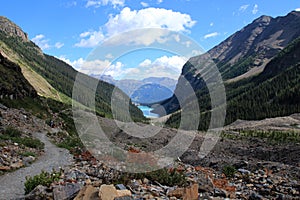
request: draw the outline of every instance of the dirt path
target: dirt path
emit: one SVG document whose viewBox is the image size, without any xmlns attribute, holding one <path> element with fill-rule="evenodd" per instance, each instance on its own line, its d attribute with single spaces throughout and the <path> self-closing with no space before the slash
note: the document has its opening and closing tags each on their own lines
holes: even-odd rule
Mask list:
<svg viewBox="0 0 300 200">
<path fill-rule="evenodd" d="M 14 172 L 6 174 L 0 177 L 0 199 L 3 200 L 14 199 L 22 197 L 24 194 L 24 184 L 26 176 L 32 176 L 40 173 L 41 170 L 48 171 L 52 171 L 52 169 L 57 169 L 60 167 L 68 165 L 72 162 L 72 157 L 66 149 L 62 149 L 57 147 L 49 141 L 48 137 L 43 133 L 36 133 L 32 135 L 41 140 L 45 145 L 45 154 L 41 156 L 38 160 L 28 167 L 22 168 Z"/>
</svg>

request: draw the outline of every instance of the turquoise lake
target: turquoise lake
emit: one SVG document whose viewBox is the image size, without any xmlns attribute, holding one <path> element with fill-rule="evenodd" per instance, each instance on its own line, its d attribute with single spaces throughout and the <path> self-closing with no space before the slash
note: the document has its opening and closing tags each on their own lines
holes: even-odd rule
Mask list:
<svg viewBox="0 0 300 200">
<path fill-rule="evenodd" d="M 154 109 L 147 106 L 144 106 L 140 105 L 140 106 L 137 107 L 142 111 L 144 116 L 148 118 L 158 118 L 159 116 L 160 115 L 150 112 Z"/>
</svg>

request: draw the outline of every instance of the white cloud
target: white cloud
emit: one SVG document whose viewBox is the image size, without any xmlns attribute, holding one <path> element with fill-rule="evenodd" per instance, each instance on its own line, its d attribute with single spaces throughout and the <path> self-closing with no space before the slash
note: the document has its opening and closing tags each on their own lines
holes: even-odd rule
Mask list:
<svg viewBox="0 0 300 200">
<path fill-rule="evenodd" d="M 60 56 L 59 59 L 67 63 L 73 67 L 77 70 L 81 72 L 89 75 L 93 74 L 98 75 L 109 75 L 117 79 L 131 79 L 129 78 L 137 79 L 141 79 L 153 76 L 156 77 L 169 77 L 175 79 L 177 79 L 181 72 L 181 69 L 188 59 L 189 58 L 178 56 L 173 56 L 169 57 L 167 56 L 163 56 L 152 61 L 150 59 L 146 59 L 142 62 L 135 68 L 129 68 L 125 66 L 122 62 L 118 62 L 112 63 L 108 59 L 102 60 L 86 61 L 82 58 L 72 61 L 64 56 Z"/>
<path fill-rule="evenodd" d="M 246 11 L 249 6 L 249 4 L 244 5 L 240 6 L 239 11 L 243 12 Z"/>
<path fill-rule="evenodd" d="M 72 61 L 64 56 L 61 56 L 57 58 L 65 62 L 70 65 L 77 70 L 88 75 L 95 74 L 104 75 L 110 75 L 114 77 L 115 77 L 126 74 L 132 72 L 136 72 L 138 71 L 133 68 L 124 68 L 124 64 L 120 62 L 117 62 L 113 64 L 107 59 L 103 60 L 101 60 L 87 61 L 82 58 L 80 58 L 77 60 Z"/>
<path fill-rule="evenodd" d="M 167 28 L 173 31 L 185 31 L 193 26 L 196 22 L 192 20 L 188 14 L 183 14 L 179 12 L 174 12 L 174 11 L 161 8 L 147 8 L 140 10 L 131 10 L 130 8 L 126 7 L 117 15 L 115 17 L 111 17 L 106 25 L 105 25 L 108 30 L 108 32 L 112 34 L 117 33 L 124 32 L 122 31 L 127 30 L 141 28 Z"/>
<path fill-rule="evenodd" d="M 136 76 L 140 79 L 153 76 L 156 77 L 168 77 L 172 78 L 177 79 L 181 72 L 182 66 L 186 63 L 187 59 L 188 58 L 177 56 L 173 56 L 169 57 L 167 56 L 163 56 L 159 58 L 158 58 L 152 62 L 151 60 L 147 59 L 142 62 L 139 64 L 139 68 L 142 73 L 134 76 Z M 136 77 L 131 77 L 134 78 Z"/>
<path fill-rule="evenodd" d="M 164 0 L 157 0 L 157 4 L 161 4 L 163 1 Z"/>
<path fill-rule="evenodd" d="M 146 59 L 141 63 L 138 65 L 141 67 L 149 67 L 147 66 L 151 65 L 152 61 L 148 59 Z"/>
<path fill-rule="evenodd" d="M 61 57 L 56 57 L 59 59 L 65 62 L 70 65 L 74 68 L 78 70 L 79 70 L 84 62 L 85 62 L 83 58 L 79 58 L 78 60 L 72 61 L 67 58 L 64 56 L 59 56 Z"/>
<path fill-rule="evenodd" d="M 140 4 L 144 7 L 148 7 L 149 5 L 149 4 L 145 2 L 141 2 Z"/>
<path fill-rule="evenodd" d="M 55 45 L 55 48 L 59 49 L 63 47 L 64 45 L 64 44 L 60 42 L 56 42 L 58 43 L 55 43 L 54 47 Z"/>
<path fill-rule="evenodd" d="M 123 76 L 127 77 L 129 73 L 129 75 L 138 74 L 140 73 L 140 70 L 137 68 L 126 68 L 124 64 L 121 62 L 112 63 L 108 60 L 96 60 L 92 61 L 87 61 L 83 62 L 80 68 L 78 68 L 79 71 L 86 74 L 91 75 L 91 74 L 100 75 L 109 75 L 116 79 L 122 78 Z"/>
<path fill-rule="evenodd" d="M 110 54 L 105 55 L 105 58 L 109 59 L 113 59 L 115 57 L 113 55 L 109 53 Z"/>
<path fill-rule="evenodd" d="M 125 0 L 88 0 L 86 4 L 87 9 L 89 7 L 93 7 L 97 8 L 101 6 L 106 6 L 110 4 L 115 8 L 119 6 L 122 7 L 125 5 Z"/>
<path fill-rule="evenodd" d="M 46 37 L 42 34 L 38 34 L 40 35 L 37 35 L 33 38 L 32 39 L 33 42 L 37 45 L 43 50 L 49 49 L 50 47 L 49 43 L 48 45 L 49 40 L 45 38 Z"/>
<path fill-rule="evenodd" d="M 183 43 L 185 44 L 184 45 L 188 48 L 189 48 L 192 43 L 191 41 L 187 41 Z"/>
<path fill-rule="evenodd" d="M 193 50 L 192 52 L 192 56 L 197 56 L 203 54 L 203 52 L 199 50 Z"/>
<path fill-rule="evenodd" d="M 92 34 L 90 33 L 92 32 L 87 31 L 80 34 L 81 39 L 82 38 L 86 37 Z"/>
<path fill-rule="evenodd" d="M 215 25 L 214 24 L 212 21 L 210 24 L 211 27 Z"/>
<path fill-rule="evenodd" d="M 74 46 L 83 47 L 94 47 L 98 45 L 100 41 L 117 34 L 126 32 L 126 31 L 145 28 L 166 28 L 166 29 L 178 32 L 186 32 L 195 25 L 196 21 L 192 20 L 190 15 L 161 8 L 146 8 L 139 10 L 132 10 L 128 7 L 124 7 L 119 14 L 110 17 L 107 23 L 97 31 L 92 32 L 85 32 L 80 35 L 82 40 Z M 166 33 L 158 32 L 160 33 L 152 33 L 140 35 L 136 35 L 137 38 L 130 36 L 132 41 L 132 39 L 138 40 L 146 37 L 146 42 L 148 45 Z M 90 38 L 84 38 L 88 36 Z"/>
<path fill-rule="evenodd" d="M 176 42 L 180 42 L 180 35 L 178 34 L 173 36 L 175 37 L 174 38 Z"/>
<path fill-rule="evenodd" d="M 204 37 L 204 39 L 208 39 L 209 38 L 218 36 L 220 34 L 217 32 L 212 32 L 214 33 L 206 34 Z"/>
<path fill-rule="evenodd" d="M 295 11 L 300 12 L 300 8 L 296 8 Z"/>
<path fill-rule="evenodd" d="M 77 6 L 77 2 L 75 1 L 69 1 L 71 2 L 67 2 L 63 4 L 66 8 L 74 7 Z"/>
<path fill-rule="evenodd" d="M 252 14 L 256 14 L 258 11 L 258 6 L 259 5 L 255 4 L 252 11 Z"/>
<path fill-rule="evenodd" d="M 78 70 L 83 73 L 88 74 L 103 74 L 103 73 L 111 64 L 112 63 L 108 60 L 97 60 L 93 61 L 85 61 Z M 118 69 L 117 68 L 117 67 L 121 67 L 120 65 L 116 65 L 118 66 L 114 68 Z"/>
<path fill-rule="evenodd" d="M 75 46 L 80 47 L 92 47 L 97 46 L 100 42 L 104 40 L 105 36 L 103 35 L 102 31 L 94 31 L 92 32 L 85 32 L 80 34 L 81 39 L 80 42 L 75 44 Z"/>
<path fill-rule="evenodd" d="M 59 49 L 64 46 L 64 44 L 60 42 L 57 42 L 53 45 L 49 44 L 49 39 L 47 39 L 45 35 L 41 34 L 38 34 L 40 35 L 36 35 L 34 38 L 30 39 L 43 50 L 50 49 L 54 47 L 55 48 Z"/>
</svg>

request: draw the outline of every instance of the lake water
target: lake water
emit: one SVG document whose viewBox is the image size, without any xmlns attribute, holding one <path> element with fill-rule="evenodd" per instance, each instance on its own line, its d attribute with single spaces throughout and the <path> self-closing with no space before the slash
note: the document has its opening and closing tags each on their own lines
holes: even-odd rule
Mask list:
<svg viewBox="0 0 300 200">
<path fill-rule="evenodd" d="M 144 116 L 148 118 L 158 118 L 159 116 L 160 115 L 150 112 L 154 109 L 147 106 L 144 106 L 140 105 L 140 106 L 137 107 L 142 111 Z"/>
</svg>

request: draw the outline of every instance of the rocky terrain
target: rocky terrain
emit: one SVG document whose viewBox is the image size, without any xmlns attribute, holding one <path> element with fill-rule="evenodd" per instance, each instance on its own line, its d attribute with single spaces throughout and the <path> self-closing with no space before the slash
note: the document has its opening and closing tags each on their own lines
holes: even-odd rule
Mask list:
<svg viewBox="0 0 300 200">
<path fill-rule="evenodd" d="M 21 188 L 27 173 L 31 176 L 38 173 L 42 169 L 68 165 L 62 168 L 62 172 L 59 178 L 48 187 L 40 185 L 22 199 L 145 199 L 184 199 L 188 200 L 199 199 L 299 199 L 300 191 L 300 156 L 299 137 L 294 136 L 294 142 L 275 142 L 263 137 L 249 137 L 241 132 L 241 127 L 246 131 L 254 130 L 273 131 L 287 131 L 300 134 L 300 118 L 298 113 L 287 117 L 268 119 L 260 121 L 238 121 L 229 126 L 225 127 L 224 132 L 211 152 L 205 158 L 199 159 L 198 154 L 205 133 L 199 133 L 187 152 L 164 170 L 143 174 L 133 174 L 122 172 L 110 167 L 109 160 L 98 160 L 89 151 L 81 150 L 74 154 L 74 162 L 61 150 L 53 146 L 43 134 L 33 134 L 45 143 L 45 152 L 31 165 L 0 177 L 1 181 L 8 183 L 1 186 L 7 189 L 1 189 L 1 199 L 5 197 L 11 198 L 15 197 L 8 188 Z M 140 154 L 158 149 L 165 145 L 177 132 L 173 129 L 162 129 L 160 133 L 151 139 L 145 140 L 134 139 L 119 129 L 113 120 L 99 118 L 100 123 L 110 139 L 117 145 L 133 153 Z M 2 123 L 10 123 L 22 128 L 26 133 L 48 130 L 48 127 L 24 111 L 13 109 L 1 109 L 2 117 Z M 28 117 L 28 121 L 24 121 L 24 112 Z M 14 145 L 5 147 L 13 151 Z M 145 159 L 149 159 L 149 154 L 145 154 Z M 31 171 L 34 167 L 35 173 Z"/>
<path fill-rule="evenodd" d="M 299 12 L 292 12 L 286 16 L 275 18 L 263 16 L 244 28 L 210 51 L 213 58 L 227 83 L 228 107 L 227 114 L 231 113 L 233 123 L 225 127 L 219 138 L 208 138 L 208 140 L 217 142 L 205 157 L 200 157 L 199 153 L 206 138 L 206 132 L 197 132 L 193 141 L 183 155 L 172 157 L 174 163 L 168 165 L 163 169 L 152 171 L 156 167 L 164 165 L 164 160 L 156 157 L 153 152 L 160 150 L 175 139 L 175 147 L 168 149 L 171 156 L 181 151 L 185 140 L 191 136 L 191 132 L 183 131 L 178 140 L 178 130 L 139 122 L 137 127 L 130 123 L 124 123 L 103 117 L 111 117 L 111 94 L 115 87 L 101 81 L 96 97 L 98 116 L 95 121 L 100 123 L 105 135 L 111 142 L 107 150 L 114 150 L 113 145 L 118 147 L 127 154 L 117 152 L 102 158 L 98 146 L 103 147 L 107 141 L 101 142 L 104 138 L 99 134 L 100 130 L 86 117 L 81 125 L 86 134 L 79 133 L 81 137 L 85 136 L 86 147 L 74 147 L 81 144 L 74 126 L 72 110 L 69 105 L 75 78 L 78 72 L 64 62 L 43 53 L 36 45 L 29 41 L 26 34 L 16 25 L 4 17 L 0 17 L 0 44 L 1 48 L 0 63 L 1 73 L 7 75 L 0 78 L 0 91 L 3 102 L 19 107 L 20 109 L 7 108 L 0 103 L 0 199 L 100 199 L 104 200 L 147 199 L 188 199 L 300 199 L 300 114 L 294 114 L 290 116 L 264 119 L 271 116 L 282 116 L 299 112 L 299 60 L 300 40 L 295 40 L 293 44 L 288 44 L 300 34 L 298 26 L 300 17 Z M 199 78 L 200 70 L 194 70 L 187 62 L 182 71 L 194 89 L 201 89 L 204 84 Z M 39 79 L 45 81 L 44 87 L 57 93 L 59 102 L 40 97 L 34 88 L 41 88 Z M 260 75 L 235 83 L 232 79 L 249 73 L 253 70 L 264 70 Z M 135 163 L 148 173 L 130 173 L 119 170 L 124 162 L 129 167 L 136 168 Z M 130 104 L 132 117 L 145 122 L 140 110 Z M 85 94 L 79 95 L 77 100 L 84 103 L 90 88 L 83 86 L 78 88 Z M 38 110 L 37 115 L 42 118 L 51 120 L 57 126 L 52 126 L 21 107 L 31 110 Z M 175 97 L 165 103 L 172 107 L 167 111 L 179 110 Z M 32 72 L 39 73 L 39 78 L 34 81 L 26 81 L 22 74 L 27 67 L 26 79 L 35 76 Z M 129 101 L 129 97 L 120 91 L 120 102 Z M 209 101 L 201 90 L 196 90 L 198 97 L 203 97 L 203 102 Z M 240 116 L 231 108 L 237 108 L 242 119 L 263 119 L 254 121 L 238 120 Z M 52 143 L 57 143 L 71 150 L 72 155 L 65 149 L 59 148 Z M 117 114 L 121 115 L 124 107 L 121 103 Z M 179 111 L 173 114 L 180 122 Z M 97 81 L 81 74 L 88 81 Z M 150 127 L 150 132 L 143 131 L 145 126 Z M 197 62 L 197 56 L 189 60 Z M 205 108 L 209 110 L 210 106 L 200 104 Z M 149 136 L 153 130 L 158 134 Z M 86 108 L 86 113 L 92 113 Z"/>
<path fill-rule="evenodd" d="M 1 16 L 0 17 L 0 30 L 6 33 L 11 36 L 16 35 L 21 38 L 25 41 L 29 42 L 28 35 L 25 33 L 24 33 L 20 27 L 13 23 L 5 17 Z"/>
<path fill-rule="evenodd" d="M 32 116 L 32 114 L 24 110 L 10 109 L 0 104 L 0 138 L 0 182 L 4 184 L 0 184 L 0 199 L 15 199 L 24 196 L 24 184 L 27 177 L 41 173 L 42 170 L 51 172 L 52 169 L 57 169 L 71 164 L 73 159 L 67 150 L 59 148 L 52 144 L 46 136 L 46 132 L 56 132 L 56 129 L 51 129 L 44 121 Z M 2 132 L 8 128 L 6 127 L 12 127 L 16 130 L 20 131 L 21 135 L 18 135 L 18 138 L 21 137 L 20 143 L 14 142 L 15 137 L 8 138 L 2 137 L 6 134 Z M 25 143 L 24 141 L 31 141 Z"/>
</svg>

